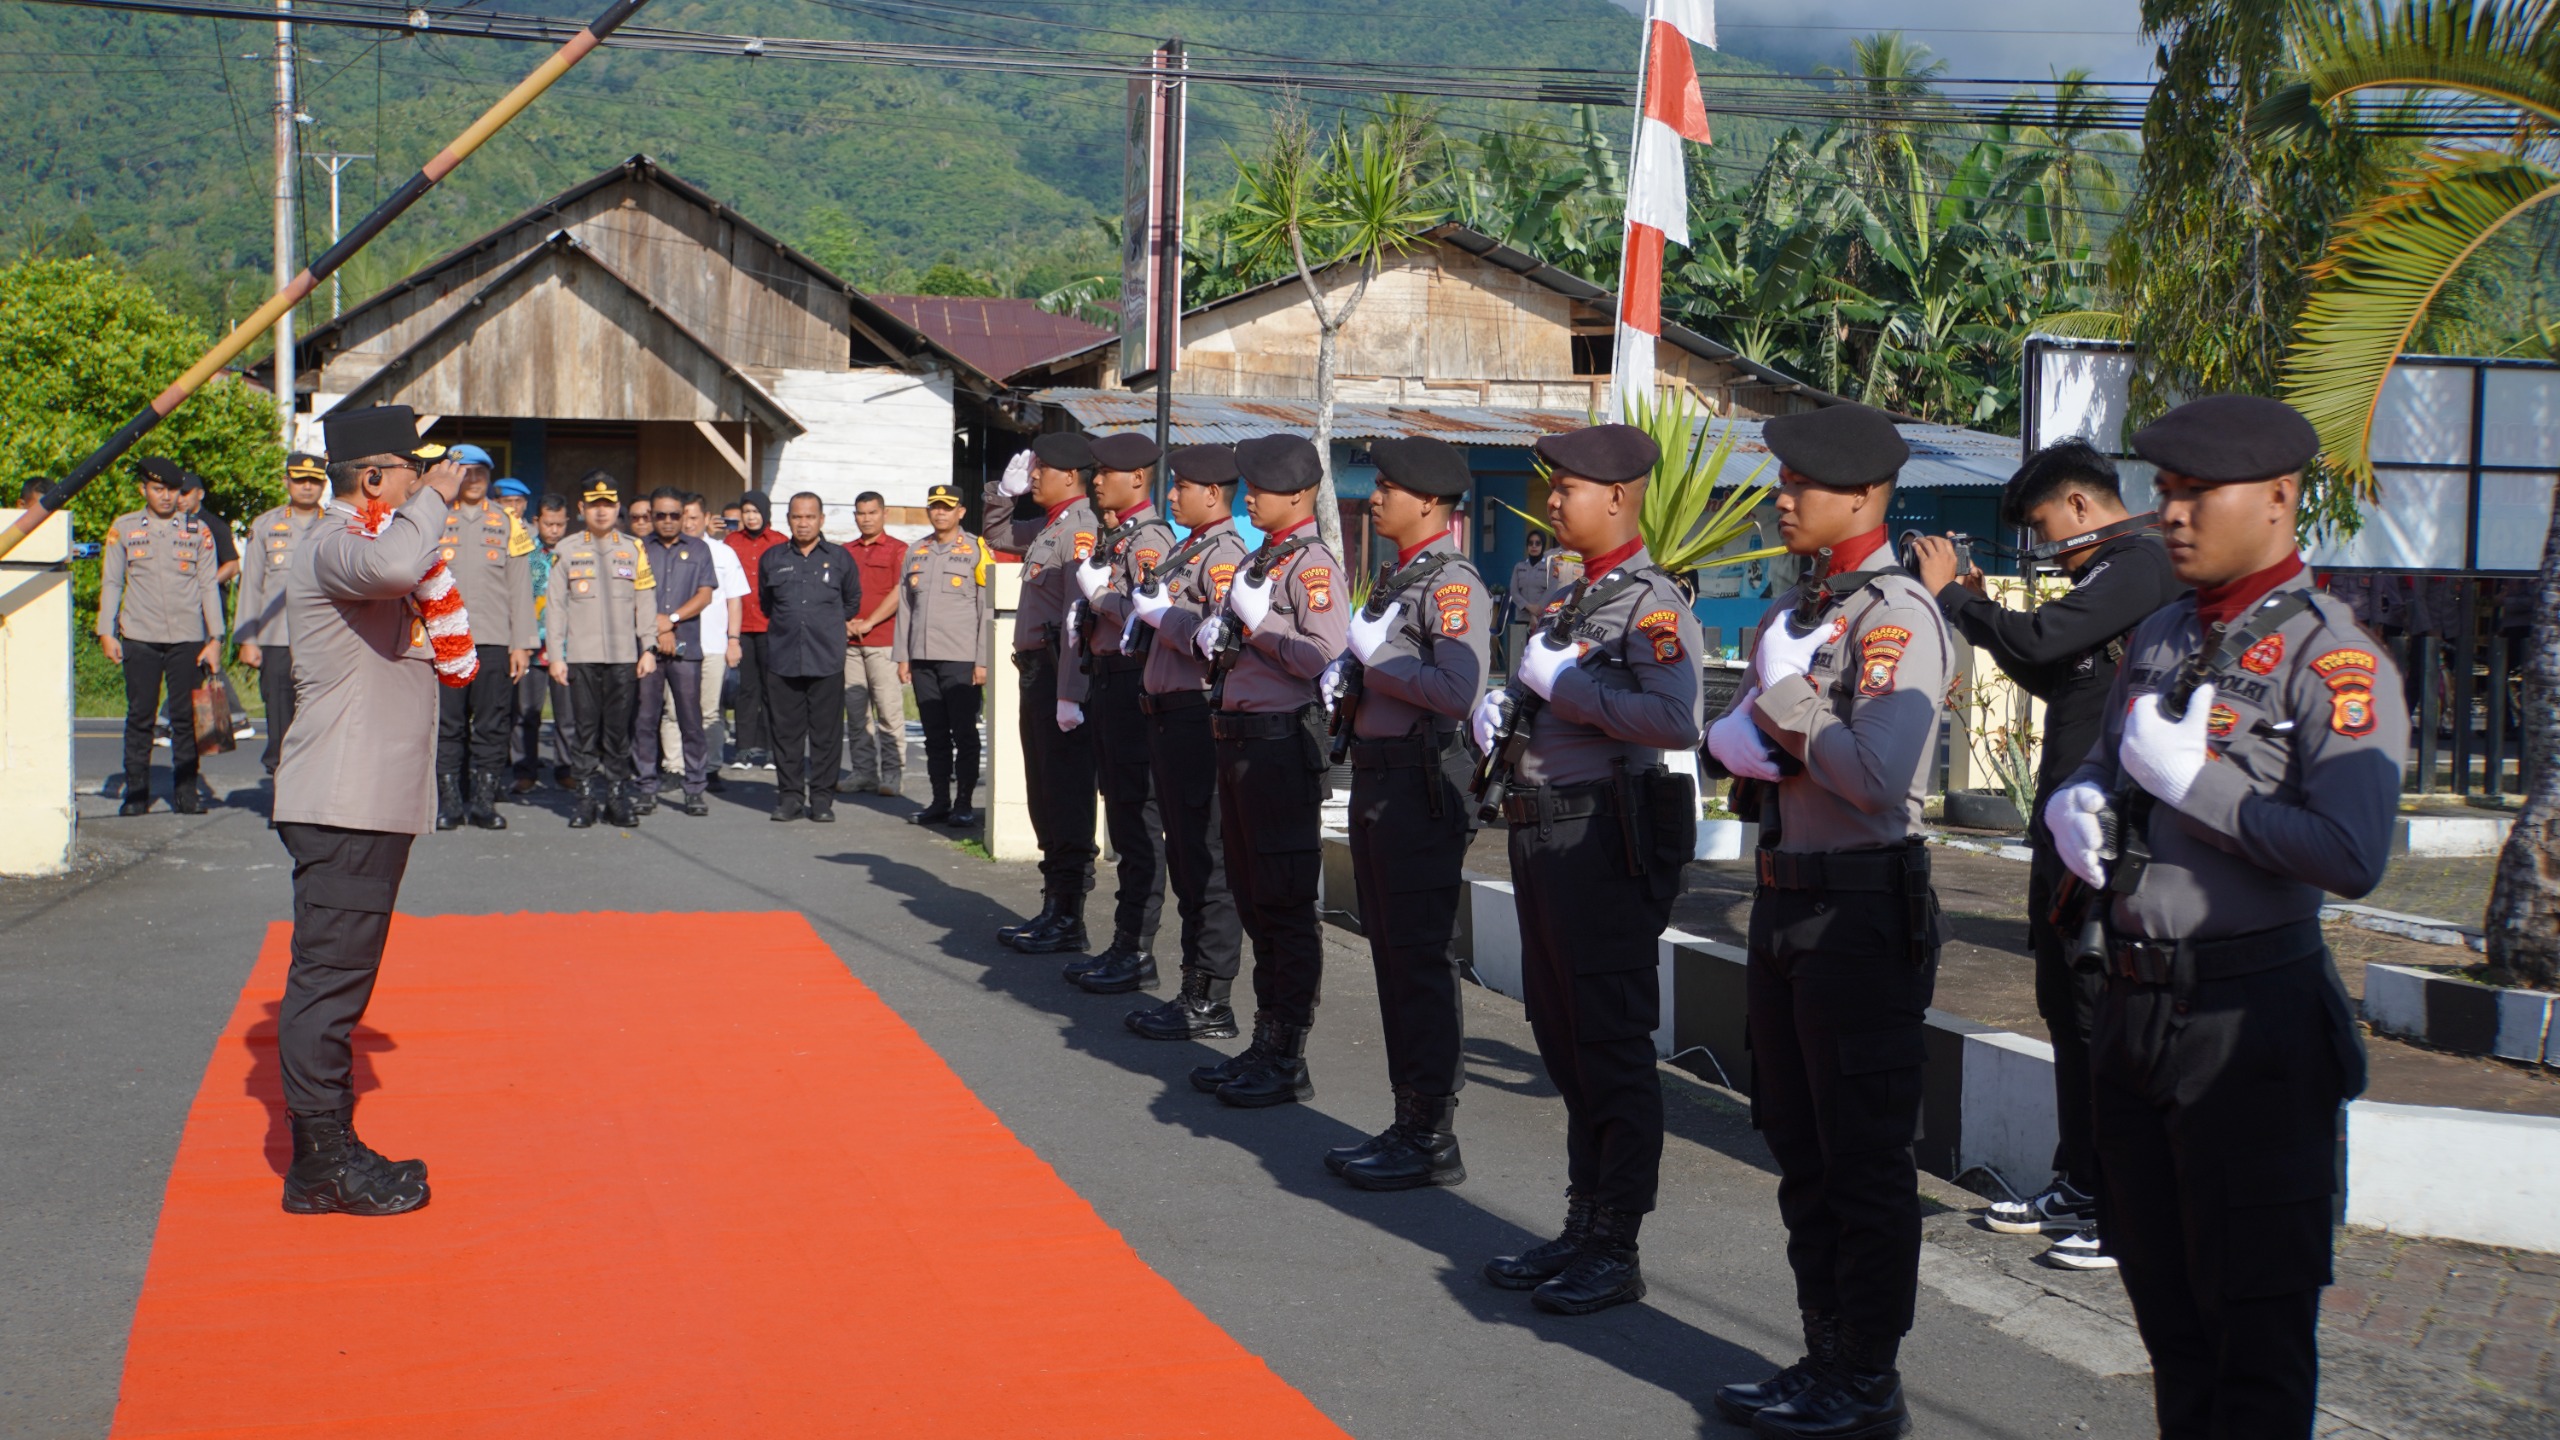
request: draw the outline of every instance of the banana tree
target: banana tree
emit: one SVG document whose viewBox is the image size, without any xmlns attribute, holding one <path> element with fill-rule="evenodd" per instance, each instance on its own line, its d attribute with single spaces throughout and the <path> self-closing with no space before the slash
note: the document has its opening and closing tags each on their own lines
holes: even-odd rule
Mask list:
<svg viewBox="0 0 2560 1440">
<path fill-rule="evenodd" d="M 2389 370 L 2464 268 L 2508 227 L 2560 194 L 2560 7 L 2551 0 L 2404 0 L 2332 7 L 2303 2 L 2296 9 L 2298 76 L 2262 106 L 2263 119 L 2298 126 L 2345 113 L 2374 94 L 2442 98 L 2509 127 L 2502 145 L 2438 142 L 2415 155 L 2377 196 L 2350 213 L 2332 235 L 2284 360 L 2282 393 L 2317 425 L 2330 461 L 2363 496 L 2377 489 L 2370 439 Z M 2484 925 L 2490 965 L 2540 986 L 2560 985 L 2560 493 L 2541 563 L 2524 713 L 2528 793 L 2502 853 Z"/>
</svg>

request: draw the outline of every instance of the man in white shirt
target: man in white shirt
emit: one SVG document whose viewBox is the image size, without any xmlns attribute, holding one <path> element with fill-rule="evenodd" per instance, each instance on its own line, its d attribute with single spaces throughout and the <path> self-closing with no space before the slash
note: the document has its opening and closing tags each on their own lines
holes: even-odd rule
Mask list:
<svg viewBox="0 0 2560 1440">
<path fill-rule="evenodd" d="M 700 615 L 702 652 L 701 699 L 706 754 L 709 758 L 707 788 L 716 792 L 725 788 L 719 774 L 726 738 L 720 727 L 721 696 L 726 672 L 740 660 L 740 625 L 742 601 L 750 592 L 744 569 L 733 550 L 723 543 L 708 544 L 716 573 L 714 600 Z M 710 513 L 702 494 L 688 491 L 683 497 L 682 532 L 689 537 L 707 538 Z M 661 755 L 678 755 L 675 714 L 671 708 L 661 716 Z"/>
</svg>

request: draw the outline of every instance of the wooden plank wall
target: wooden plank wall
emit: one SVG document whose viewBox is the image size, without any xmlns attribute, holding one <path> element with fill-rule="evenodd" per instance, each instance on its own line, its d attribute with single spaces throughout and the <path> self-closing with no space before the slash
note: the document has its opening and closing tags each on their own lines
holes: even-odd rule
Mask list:
<svg viewBox="0 0 2560 1440">
<path fill-rule="evenodd" d="M 897 522 L 903 509 L 920 518 L 927 487 L 953 478 L 955 421 L 951 383 L 947 375 L 918 376 L 902 371 L 877 369 L 834 374 L 806 371 L 780 371 L 769 379 L 776 398 L 809 427 L 808 432 L 759 455 L 759 466 L 778 505 L 786 503 L 788 494 L 805 489 L 819 493 L 827 506 L 829 536 L 851 535 L 853 497 L 866 490 L 879 490 Z"/>
</svg>

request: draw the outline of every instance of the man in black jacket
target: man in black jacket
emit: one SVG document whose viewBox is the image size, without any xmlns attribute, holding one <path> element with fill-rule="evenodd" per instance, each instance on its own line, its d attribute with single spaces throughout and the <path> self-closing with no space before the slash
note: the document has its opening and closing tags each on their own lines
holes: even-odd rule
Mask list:
<svg viewBox="0 0 2560 1440">
<path fill-rule="evenodd" d="M 2034 956 L 2036 1001 L 2054 1044 L 2058 1139 L 2051 1184 L 2030 1199 L 1994 1203 L 1987 1221 L 1994 1229 L 2017 1234 L 2057 1233 L 2060 1238 L 2045 1259 L 2067 1268 L 2112 1268 L 2098 1246 L 2089 1036 L 2100 976 L 2074 971 L 2050 911 L 2064 868 L 2041 817 L 2045 801 L 2085 759 L 2101 728 L 2106 696 L 2123 655 L 2122 636 L 2183 591 L 2147 517 L 2127 514 L 2113 461 L 2084 442 L 2070 439 L 2030 455 L 2005 488 L 2001 518 L 2036 535 L 2029 559 L 2057 563 L 2072 580 L 2071 590 L 2029 611 L 2007 609 L 1982 592 L 1979 570 L 1959 577 L 1954 546 L 1944 537 L 1923 537 L 1915 544 L 1915 569 L 1951 624 L 1968 642 L 1987 651 L 2004 674 L 2047 707 L 2035 802 L 2030 818 L 2029 937 Z"/>
<path fill-rule="evenodd" d="M 832 822 L 844 716 L 843 650 L 853 637 L 852 624 L 862 613 L 862 589 L 853 559 L 845 547 L 823 538 L 823 505 L 816 493 L 802 492 L 790 498 L 787 513 L 790 541 L 764 551 L 759 561 L 759 592 L 768 626 L 766 642 L 766 691 L 777 778 L 776 821 Z"/>
</svg>

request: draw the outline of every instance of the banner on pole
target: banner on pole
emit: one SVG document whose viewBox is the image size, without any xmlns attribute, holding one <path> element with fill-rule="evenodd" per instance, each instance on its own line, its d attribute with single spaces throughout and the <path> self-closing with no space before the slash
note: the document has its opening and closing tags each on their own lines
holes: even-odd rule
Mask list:
<svg viewBox="0 0 2560 1440">
<path fill-rule="evenodd" d="M 1153 53 L 1150 76 L 1129 80 L 1124 165 L 1123 268 L 1121 292 L 1121 380 L 1126 385 L 1153 378 L 1159 368 L 1158 352 L 1168 333 L 1177 333 L 1180 310 L 1179 249 L 1183 223 L 1185 97 L 1178 49 L 1169 43 Z M 1162 369 L 1174 369 L 1173 358 L 1166 356 Z M 1178 332 L 1170 348 L 1178 354 Z"/>
</svg>

